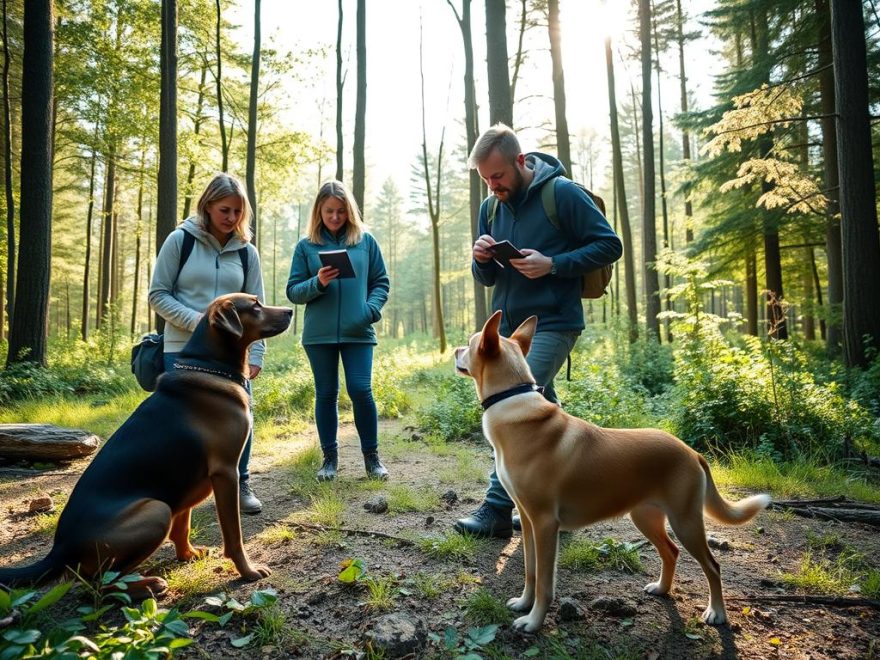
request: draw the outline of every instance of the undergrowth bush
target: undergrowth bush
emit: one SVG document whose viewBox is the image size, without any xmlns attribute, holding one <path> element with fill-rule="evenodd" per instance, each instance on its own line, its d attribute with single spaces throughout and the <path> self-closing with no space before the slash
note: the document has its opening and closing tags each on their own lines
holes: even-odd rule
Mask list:
<svg viewBox="0 0 880 660">
<path fill-rule="evenodd" d="M 477 400 L 472 379 L 457 376 L 451 373 L 443 374 L 428 372 L 420 376 L 420 386 L 430 392 L 430 400 L 423 403 L 416 411 L 416 420 L 418 427 L 432 439 L 445 442 L 469 439 L 481 431 L 482 410 Z"/>
</svg>

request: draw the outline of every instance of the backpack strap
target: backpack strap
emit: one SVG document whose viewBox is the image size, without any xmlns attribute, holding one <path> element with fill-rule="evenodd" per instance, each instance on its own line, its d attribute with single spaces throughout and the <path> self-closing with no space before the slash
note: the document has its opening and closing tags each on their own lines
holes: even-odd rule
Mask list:
<svg viewBox="0 0 880 660">
<path fill-rule="evenodd" d="M 498 198 L 494 194 L 490 196 L 488 204 L 489 204 L 487 211 L 487 224 L 491 230 L 491 225 L 495 218 L 497 213 L 499 202 Z"/>
<path fill-rule="evenodd" d="M 541 188 L 541 197 L 544 210 L 549 220 L 557 231 L 561 230 L 557 210 L 555 193 L 556 183 L 560 177 L 556 176 L 543 184 Z"/>
<path fill-rule="evenodd" d="M 181 246 L 178 269 L 175 279 L 175 283 L 192 252 L 195 244 L 195 238 L 192 234 L 181 228 L 183 235 L 183 241 Z M 247 283 L 249 269 L 249 258 L 248 245 L 237 250 L 242 265 L 243 273 L 243 278 L 242 291 L 243 293 Z"/>
</svg>

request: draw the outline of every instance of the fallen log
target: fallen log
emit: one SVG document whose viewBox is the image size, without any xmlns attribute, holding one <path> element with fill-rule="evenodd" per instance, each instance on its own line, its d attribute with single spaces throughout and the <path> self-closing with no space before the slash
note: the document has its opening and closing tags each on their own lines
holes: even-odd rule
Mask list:
<svg viewBox="0 0 880 660">
<path fill-rule="evenodd" d="M 823 595 L 768 594 L 764 595 L 754 594 L 749 596 L 733 597 L 725 597 L 726 602 L 746 602 L 751 601 L 774 602 L 782 602 L 807 605 L 817 605 L 833 607 L 869 607 L 880 610 L 880 600 L 851 597 L 842 597 Z"/>
<path fill-rule="evenodd" d="M 100 438 L 96 435 L 83 430 L 60 427 L 48 424 L 26 424 L 0 424 L 0 458 L 19 460 L 48 461 L 68 461 L 87 456 L 95 452 L 100 444 Z"/>
<path fill-rule="evenodd" d="M 799 516 L 844 522 L 853 522 L 880 527 L 880 506 L 872 504 L 853 501 L 843 496 L 812 500 L 798 500 L 776 501 L 771 503 L 770 508 L 776 510 L 787 510 Z"/>
</svg>

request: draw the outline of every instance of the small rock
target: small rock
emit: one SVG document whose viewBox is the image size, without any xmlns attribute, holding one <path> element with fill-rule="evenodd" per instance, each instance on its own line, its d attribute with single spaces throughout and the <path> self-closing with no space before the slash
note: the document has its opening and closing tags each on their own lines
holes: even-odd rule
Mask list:
<svg viewBox="0 0 880 660">
<path fill-rule="evenodd" d="M 367 623 L 368 630 L 366 631 L 365 636 L 374 650 L 382 650 L 382 657 L 389 658 L 399 658 L 411 653 L 417 653 L 424 647 L 426 640 L 426 634 L 424 626 L 420 620 L 398 613 L 393 613 L 382 616 Z"/>
<path fill-rule="evenodd" d="M 730 550 L 730 543 L 725 539 L 720 539 L 714 536 L 707 536 L 707 542 L 710 548 L 715 548 L 724 551 Z"/>
<path fill-rule="evenodd" d="M 54 510 L 54 505 L 51 497 L 47 495 L 43 495 L 31 500 L 28 505 L 28 510 L 30 514 L 48 512 Z"/>
<path fill-rule="evenodd" d="M 381 495 L 376 495 L 363 505 L 366 510 L 373 513 L 379 514 L 387 512 L 388 508 L 388 503 L 386 498 Z"/>
<path fill-rule="evenodd" d="M 458 500 L 458 496 L 456 492 L 450 489 L 443 493 L 440 497 L 440 499 L 450 506 L 455 504 Z"/>
<path fill-rule="evenodd" d="M 584 616 L 577 601 L 571 598 L 561 598 L 559 604 L 559 617 L 561 621 L 565 621 L 567 622 L 580 620 Z"/>
<path fill-rule="evenodd" d="M 619 617 L 626 617 L 635 615 L 637 612 L 637 606 L 632 600 L 616 597 L 603 597 L 596 598 L 590 602 L 590 607 L 600 610 L 612 616 Z"/>
<path fill-rule="evenodd" d="M 757 534 L 765 534 L 765 529 L 763 526 L 759 526 L 756 530 Z"/>
<path fill-rule="evenodd" d="M 425 527 L 429 527 L 431 525 L 435 522 L 435 517 L 433 516 L 428 516 L 425 521 Z"/>
</svg>

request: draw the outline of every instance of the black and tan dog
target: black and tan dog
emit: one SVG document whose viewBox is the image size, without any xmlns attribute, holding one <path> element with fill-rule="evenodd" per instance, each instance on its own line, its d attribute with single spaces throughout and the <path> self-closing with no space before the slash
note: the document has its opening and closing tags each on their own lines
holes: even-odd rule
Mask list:
<svg viewBox="0 0 880 660">
<path fill-rule="evenodd" d="M 7 586 L 41 581 L 57 576 L 67 568 L 78 570 L 81 575 L 92 576 L 109 569 L 128 573 L 150 556 L 168 537 L 174 544 L 178 560 L 189 560 L 204 555 L 206 549 L 192 546 L 189 540 L 191 509 L 213 493 L 222 536 L 224 555 L 231 559 L 243 579 L 256 580 L 271 574 L 268 567 L 251 563 L 243 546 L 240 522 L 237 465 L 251 424 L 244 378 L 248 349 L 253 341 L 279 334 L 289 327 L 293 311 L 287 308 L 262 306 L 255 296 L 236 293 L 214 299 L 180 355 L 177 368 L 159 377 L 157 388 L 109 439 L 80 477 L 60 515 L 52 549 L 44 559 L 26 567 L 0 569 L 0 582 Z M 168 586 L 160 577 L 148 577 L 134 587 L 135 591 L 159 593 Z"/>
<path fill-rule="evenodd" d="M 676 437 L 657 429 L 606 429 L 571 416 L 541 396 L 526 361 L 538 320 L 530 316 L 509 338 L 499 337 L 500 312 L 496 312 L 466 346 L 455 350 L 456 371 L 475 379 L 477 392 L 485 410 L 482 421 L 483 431 L 495 450 L 497 475 L 521 514 L 526 583 L 522 595 L 507 602 L 510 609 L 529 613 L 516 619 L 513 627 L 530 632 L 539 630 L 554 596 L 559 530 L 579 529 L 599 520 L 630 514 L 632 521 L 658 550 L 663 565 L 659 580 L 644 587 L 649 594 L 665 594 L 671 589 L 679 550 L 666 531 L 667 518 L 678 539 L 702 567 L 710 587 L 710 602 L 703 615 L 704 622 L 718 625 L 727 621 L 719 567 L 706 542 L 703 513 L 725 524 L 744 524 L 769 504 L 770 496 L 759 494 L 734 503 L 724 500 L 716 489 L 706 460 Z"/>
</svg>

